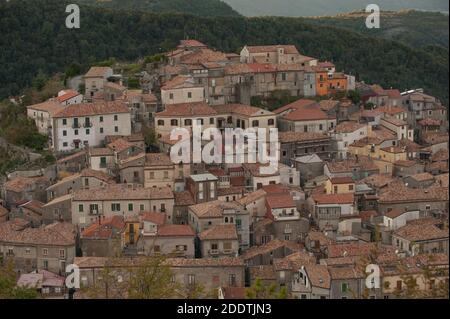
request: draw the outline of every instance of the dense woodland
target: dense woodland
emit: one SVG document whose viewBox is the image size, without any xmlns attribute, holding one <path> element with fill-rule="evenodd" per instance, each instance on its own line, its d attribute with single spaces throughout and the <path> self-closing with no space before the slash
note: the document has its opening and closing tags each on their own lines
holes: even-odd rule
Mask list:
<svg viewBox="0 0 450 319">
<path fill-rule="evenodd" d="M 191 14 L 201 16 L 238 16 L 239 14 L 227 4 L 219 0 L 73 0 L 72 3 L 89 4 L 105 8 L 118 9 L 128 9 L 155 12 L 171 12 Z"/>
<path fill-rule="evenodd" d="M 0 4 L 0 28 L 3 32 L 0 38 L 0 98 L 20 93 L 22 89 L 30 85 L 37 76 L 48 75 L 65 70 L 75 63 L 84 71 L 92 63 L 114 57 L 120 60 L 130 60 L 168 50 L 177 45 L 179 39 L 189 37 L 198 39 L 219 50 L 237 52 L 246 44 L 293 43 L 304 54 L 335 62 L 338 69 L 356 75 L 359 80 L 381 84 L 386 87 L 396 87 L 401 90 L 422 87 L 430 94 L 438 96 L 447 104 L 448 100 L 448 56 L 440 48 L 416 49 L 391 41 L 364 36 L 358 33 L 334 27 L 313 25 L 300 18 L 284 18 L 264 17 L 260 18 L 226 17 L 207 18 L 180 14 L 159 14 L 125 11 L 118 11 L 81 6 L 81 29 L 69 29 L 65 28 L 65 11 L 66 1 L 54 0 L 17 0 Z"/>
</svg>

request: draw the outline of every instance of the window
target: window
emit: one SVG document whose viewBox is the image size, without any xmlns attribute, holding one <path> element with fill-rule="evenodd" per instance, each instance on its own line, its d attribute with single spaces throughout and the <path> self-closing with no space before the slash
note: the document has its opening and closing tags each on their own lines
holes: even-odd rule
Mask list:
<svg viewBox="0 0 450 319">
<path fill-rule="evenodd" d="M 252 126 L 255 127 L 259 127 L 259 121 L 258 120 L 254 120 L 252 123 Z"/>
<path fill-rule="evenodd" d="M 86 135 L 89 135 L 90 133 L 90 129 L 86 129 Z"/>
<path fill-rule="evenodd" d="M 76 130 L 78 129 L 74 130 L 74 135 L 78 135 L 78 130 Z"/>
<path fill-rule="evenodd" d="M 354 187 L 353 185 L 349 185 L 349 191 L 352 191 Z"/>
<path fill-rule="evenodd" d="M 170 93 L 169 95 L 169 99 L 173 100 L 174 96 L 173 93 Z"/>
<path fill-rule="evenodd" d="M 198 197 L 201 201 L 203 198 L 203 183 L 199 183 L 198 188 L 199 189 L 198 193 Z"/>
<path fill-rule="evenodd" d="M 145 209 L 144 204 L 140 204 L 140 211 L 144 211 Z"/>
<path fill-rule="evenodd" d="M 111 211 L 115 212 L 120 211 L 120 203 L 112 203 L 111 206 Z"/>
<path fill-rule="evenodd" d="M 64 249 L 60 249 L 59 251 L 59 255 L 60 259 L 65 259 L 65 250 Z"/>
<path fill-rule="evenodd" d="M 128 206 L 128 211 L 133 211 L 133 203 L 129 203 Z"/>
<path fill-rule="evenodd" d="M 203 125 L 204 124 L 204 120 L 202 119 L 197 119 L 197 124 L 199 125 Z"/>
<path fill-rule="evenodd" d="M 234 274 L 230 274 L 229 277 L 229 286 L 233 287 L 236 286 L 236 275 Z"/>
<path fill-rule="evenodd" d="M 79 213 L 84 212 L 84 205 L 83 204 L 79 204 L 78 211 L 81 212 Z"/>
<path fill-rule="evenodd" d="M 118 115 L 114 115 L 114 121 L 118 121 Z"/>
<path fill-rule="evenodd" d="M 210 121 L 211 126 L 212 125 L 215 123 L 215 119 L 214 118 L 210 118 L 209 123 Z"/>
<path fill-rule="evenodd" d="M 213 198 L 215 197 L 215 186 L 214 182 L 210 182 L 210 197 Z"/>
<path fill-rule="evenodd" d="M 164 179 L 168 179 L 169 177 L 169 172 L 168 171 L 164 171 Z"/>
<path fill-rule="evenodd" d="M 396 284 L 397 291 L 398 290 L 402 290 L 402 281 L 400 280 L 398 280 Z"/>
<path fill-rule="evenodd" d="M 184 124 L 185 122 L 185 126 L 191 126 L 192 124 L 192 120 L 190 119 L 185 119 Z"/>
<path fill-rule="evenodd" d="M 30 248 L 26 248 L 25 251 L 26 254 L 30 254 L 31 253 L 31 249 Z"/>
<path fill-rule="evenodd" d="M 99 122 L 103 122 L 103 116 L 100 116 L 99 118 Z"/>
<path fill-rule="evenodd" d="M 188 92 L 187 96 L 189 99 L 192 98 L 192 92 Z"/>
<path fill-rule="evenodd" d="M 171 125 L 173 126 L 177 126 L 178 124 L 178 120 L 174 119 L 171 120 Z"/>
<path fill-rule="evenodd" d="M 63 130 L 63 136 L 67 136 L 67 131 L 65 130 Z"/>
<path fill-rule="evenodd" d="M 67 147 L 68 145 L 68 143 L 67 142 L 63 142 L 63 147 Z"/>
<path fill-rule="evenodd" d="M 274 125 L 274 119 L 269 119 L 268 122 L 269 127 L 270 126 Z"/>
<path fill-rule="evenodd" d="M 308 128 L 305 124 L 304 129 L 305 134 L 307 131 L 308 133 Z"/>
<path fill-rule="evenodd" d="M 286 81 L 287 78 L 286 73 L 282 73 L 282 81 Z"/>
<path fill-rule="evenodd" d="M 345 293 L 346 292 L 348 291 L 349 287 L 348 283 L 342 283 L 341 286 L 341 292 Z"/>
<path fill-rule="evenodd" d="M 322 131 L 323 129 L 323 125 L 321 124 L 319 124 L 319 130 Z"/>
<path fill-rule="evenodd" d="M 195 275 L 193 274 L 189 274 L 188 277 L 188 284 L 191 285 L 195 285 Z"/>
<path fill-rule="evenodd" d="M 118 126 L 115 126 L 114 129 L 115 132 L 118 132 Z"/>
<path fill-rule="evenodd" d="M 100 132 L 102 135 L 104 131 L 103 127 L 100 127 Z"/>
<path fill-rule="evenodd" d="M 46 248 L 44 248 L 42 254 L 45 256 L 49 255 L 48 254 L 48 249 Z"/>
<path fill-rule="evenodd" d="M 48 260 L 43 260 L 43 268 L 46 270 L 48 270 Z"/>
<path fill-rule="evenodd" d="M 62 122 L 63 125 L 67 125 L 67 119 L 63 119 Z"/>
<path fill-rule="evenodd" d="M 165 204 L 163 203 L 161 203 L 160 210 L 161 212 L 165 212 L 166 211 L 165 206 Z"/>
</svg>

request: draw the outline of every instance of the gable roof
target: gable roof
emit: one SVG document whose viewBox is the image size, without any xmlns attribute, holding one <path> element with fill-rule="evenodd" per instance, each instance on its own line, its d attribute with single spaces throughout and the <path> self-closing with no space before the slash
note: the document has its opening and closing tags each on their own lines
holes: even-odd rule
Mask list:
<svg viewBox="0 0 450 319">
<path fill-rule="evenodd" d="M 206 103 L 204 102 L 197 102 L 193 103 L 186 103 L 174 104 L 166 105 L 166 109 L 164 111 L 156 113 L 154 117 L 186 117 L 205 116 L 216 115 L 217 111 Z"/>
<path fill-rule="evenodd" d="M 101 102 L 89 103 L 73 104 L 66 107 L 60 111 L 56 113 L 53 117 L 55 118 L 74 117 L 91 116 L 95 115 L 123 113 L 129 113 L 128 106 L 124 102 L 120 101 L 99 101 Z"/>
<path fill-rule="evenodd" d="M 239 238 L 238 237 L 235 224 L 224 224 L 222 225 L 217 225 L 203 231 L 198 235 L 201 241 L 202 240 L 220 240 L 225 239 L 232 240 L 236 240 Z"/>
</svg>

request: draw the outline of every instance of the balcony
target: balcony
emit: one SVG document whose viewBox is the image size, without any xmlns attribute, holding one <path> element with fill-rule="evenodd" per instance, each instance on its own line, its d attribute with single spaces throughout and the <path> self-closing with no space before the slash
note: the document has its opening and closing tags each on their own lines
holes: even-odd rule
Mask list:
<svg viewBox="0 0 450 319">
<path fill-rule="evenodd" d="M 219 254 L 219 250 L 217 249 L 210 249 L 209 252 L 210 255 L 218 255 Z"/>
<path fill-rule="evenodd" d="M 231 249 L 224 249 L 223 252 L 223 254 L 227 255 L 234 254 L 234 251 Z"/>
<path fill-rule="evenodd" d="M 72 128 L 77 129 L 81 127 L 79 123 L 73 123 Z"/>
<path fill-rule="evenodd" d="M 92 123 L 90 122 L 85 122 L 83 125 L 84 128 L 91 128 L 92 127 Z"/>
</svg>

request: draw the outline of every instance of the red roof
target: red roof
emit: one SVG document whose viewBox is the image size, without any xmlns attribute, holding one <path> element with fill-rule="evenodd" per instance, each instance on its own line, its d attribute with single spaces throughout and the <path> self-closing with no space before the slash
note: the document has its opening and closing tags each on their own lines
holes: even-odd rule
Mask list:
<svg viewBox="0 0 450 319">
<path fill-rule="evenodd" d="M 70 99 L 79 95 L 81 94 L 75 91 L 71 90 L 69 91 L 66 92 L 66 93 L 62 95 L 57 97 L 58 101 L 62 103 Z"/>
<path fill-rule="evenodd" d="M 166 215 L 162 213 L 152 212 L 145 212 L 141 214 L 143 222 L 144 221 L 146 221 L 151 222 L 157 225 L 163 225 L 165 221 Z"/>
<path fill-rule="evenodd" d="M 162 225 L 158 227 L 158 236 L 190 236 L 194 237 L 196 235 L 190 225 L 175 225 L 169 224 L 167 225 Z"/>
<path fill-rule="evenodd" d="M 320 205 L 327 204 L 349 204 L 354 203 L 354 195 L 351 193 L 346 193 L 344 194 L 318 194 L 313 196 L 314 201 L 318 204 Z"/>
<path fill-rule="evenodd" d="M 284 194 L 272 194 L 267 196 L 266 198 L 266 202 L 267 206 L 271 209 L 286 208 L 291 208 L 296 206 L 291 195 L 288 193 Z"/>
<path fill-rule="evenodd" d="M 350 177 L 333 177 L 335 178 L 331 178 L 330 180 L 332 184 L 348 184 L 355 183 L 353 179 Z"/>
</svg>

